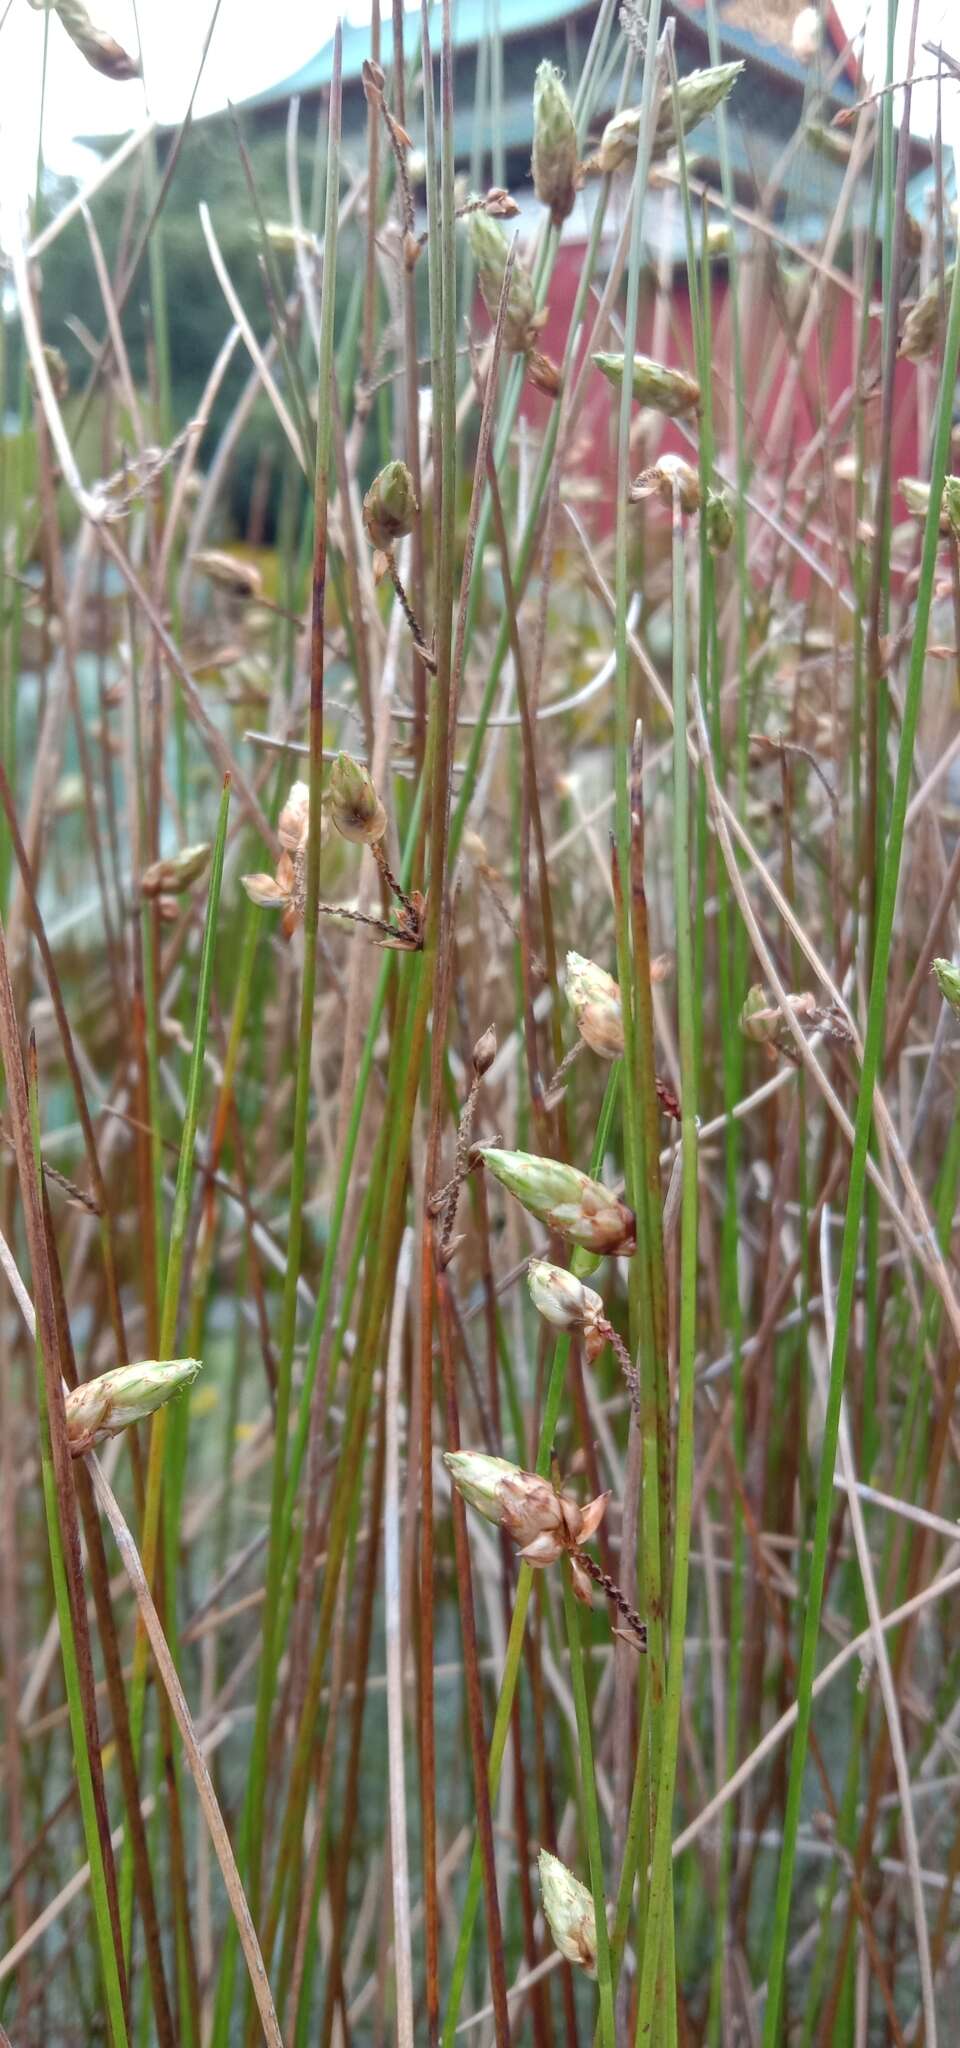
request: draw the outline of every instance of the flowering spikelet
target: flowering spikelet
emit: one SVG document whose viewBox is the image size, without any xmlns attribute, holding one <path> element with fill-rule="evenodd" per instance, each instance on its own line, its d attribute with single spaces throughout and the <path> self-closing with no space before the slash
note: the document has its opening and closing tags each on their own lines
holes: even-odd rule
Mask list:
<svg viewBox="0 0 960 2048">
<path fill-rule="evenodd" d="M 533 284 L 529 273 L 519 256 L 514 258 L 504 313 L 503 345 L 507 352 L 525 356 L 527 373 L 533 385 L 550 398 L 558 396 L 561 381 L 559 369 L 536 345 L 538 335 L 547 318 L 547 309 L 536 310 Z M 468 214 L 468 232 L 480 290 L 487 310 L 493 320 L 497 320 L 510 246 L 504 232 L 487 212 L 474 210 Z"/>
<path fill-rule="evenodd" d="M 573 1274 L 547 1261 L 531 1259 L 527 1274 L 530 1296 L 538 1312 L 554 1329 L 582 1333 L 587 1360 L 592 1362 L 599 1356 L 607 1340 L 608 1325 L 603 1300 L 596 1291 L 586 1286 Z"/>
<path fill-rule="evenodd" d="M 698 409 L 701 397 L 700 387 L 696 380 L 678 370 L 667 367 L 642 354 L 635 354 L 632 359 L 630 372 L 633 395 L 644 405 L 669 417 L 678 417 Z M 622 386 L 627 358 L 622 354 L 600 352 L 593 355 L 594 364 L 618 390 Z"/>
<path fill-rule="evenodd" d="M 392 460 L 379 472 L 364 497 L 362 511 L 364 527 L 372 546 L 380 552 L 388 553 L 400 539 L 410 533 L 419 510 L 411 474 L 406 464 L 400 460 Z"/>
<path fill-rule="evenodd" d="M 594 1535 L 604 1515 L 609 1495 L 604 1493 L 581 1507 L 571 1496 L 557 1489 L 547 1478 L 526 1471 L 501 1458 L 470 1451 L 444 1453 L 444 1461 L 459 1492 L 486 1519 L 504 1528 L 523 1556 L 533 1567 L 546 1568 L 564 1554 L 569 1554 Z"/>
<path fill-rule="evenodd" d="M 671 451 L 665 451 L 654 464 L 639 474 L 630 485 L 628 496 L 631 503 L 637 503 L 654 496 L 672 510 L 675 488 L 678 494 L 681 510 L 688 515 L 699 510 L 701 502 L 700 480 L 697 472 L 685 458 Z"/>
<path fill-rule="evenodd" d="M 306 856 L 309 833 L 309 785 L 298 780 L 293 784 L 279 818 L 277 830 L 282 850 L 274 876 L 264 873 L 241 875 L 241 883 L 250 900 L 262 908 L 281 908 L 285 910 L 284 931 L 288 934 L 303 917 L 305 904 Z"/>
<path fill-rule="evenodd" d="M 123 1429 L 146 1418 L 182 1388 L 193 1381 L 200 1369 L 200 1361 L 195 1358 L 161 1362 L 149 1361 L 120 1367 L 79 1385 L 65 1395 L 67 1433 L 72 1455 L 80 1456 L 96 1442 L 120 1433 Z"/>
<path fill-rule="evenodd" d="M 681 133 L 685 136 L 726 98 L 745 66 L 742 61 L 693 71 L 679 80 L 678 93 Z M 590 168 L 605 176 L 636 157 L 641 123 L 640 106 L 624 110 L 609 121 L 604 129 L 599 148 Z M 677 140 L 673 93 L 667 90 L 661 100 L 652 146 L 652 161 L 663 160 Z"/>
<path fill-rule="evenodd" d="M 479 286 L 486 308 L 492 319 L 496 320 L 509 252 L 509 242 L 502 228 L 483 211 L 471 213 L 468 223 L 468 233 Z M 504 322 L 504 345 L 508 352 L 524 354 L 531 348 L 537 331 L 535 302 L 532 280 L 523 262 L 517 257 L 513 264 Z"/>
<path fill-rule="evenodd" d="M 208 842 L 188 847 L 169 857 L 152 863 L 142 874 L 140 884 L 142 895 L 151 898 L 182 893 L 203 874 L 210 860 L 212 848 Z"/>
<path fill-rule="evenodd" d="M 342 751 L 333 766 L 329 784 L 330 813 L 336 830 L 344 837 L 356 843 L 371 844 L 383 838 L 387 823 L 386 813 L 367 768 Z"/>
<path fill-rule="evenodd" d="M 114 38 L 95 26 L 86 7 L 78 0 L 51 0 L 51 11 L 56 13 L 71 40 L 90 66 L 104 76 L 115 81 L 125 81 L 139 77 L 142 73 L 139 61 L 130 56 Z M 30 0 L 36 11 L 44 11 L 45 0 Z"/>
<path fill-rule="evenodd" d="M 532 169 L 535 192 L 540 202 L 549 208 L 553 224 L 559 228 L 573 209 L 578 187 L 578 159 L 576 129 L 569 99 L 561 74 L 549 60 L 543 60 L 538 67 L 534 83 Z"/>
<path fill-rule="evenodd" d="M 566 957 L 566 995 L 574 1016 L 580 1036 L 588 1046 L 602 1057 L 611 1060 L 622 1055 L 624 1047 L 622 1012 L 619 986 L 612 976 L 594 963 L 571 950 Z"/>
<path fill-rule="evenodd" d="M 590 1892 L 557 1857 L 541 1848 L 538 1859 L 539 1880 L 544 1914 L 557 1947 L 566 1960 L 582 1968 L 593 1978 L 597 1974 L 597 1935 L 594 1902 Z"/>
<path fill-rule="evenodd" d="M 948 299 L 952 289 L 955 264 L 950 264 L 945 271 L 942 280 L 938 277 L 933 278 L 906 317 L 899 352 L 900 356 L 918 362 L 934 353 L 940 335 L 942 300 Z"/>
<path fill-rule="evenodd" d="M 489 1170 L 527 1209 L 558 1234 L 596 1254 L 632 1255 L 636 1247 L 634 1213 L 607 1189 L 571 1165 L 535 1155 L 484 1145 L 475 1148 Z"/>
</svg>

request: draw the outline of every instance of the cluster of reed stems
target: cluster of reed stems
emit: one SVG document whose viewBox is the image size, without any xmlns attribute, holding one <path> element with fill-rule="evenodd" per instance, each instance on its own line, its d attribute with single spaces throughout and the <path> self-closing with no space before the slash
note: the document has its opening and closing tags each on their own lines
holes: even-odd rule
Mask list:
<svg viewBox="0 0 960 2048">
<path fill-rule="evenodd" d="M 341 33 L 319 115 L 316 189 L 304 205 L 296 103 L 288 124 L 290 236 L 266 225 L 253 148 L 238 125 L 265 307 L 241 304 L 217 240 L 214 190 L 201 227 L 231 323 L 195 419 L 173 417 L 163 215 L 181 144 L 143 135 L 119 254 L 102 249 L 93 190 L 80 208 L 103 309 L 84 387 L 69 389 L 45 324 L 43 272 L 77 207 L 6 224 L 17 320 L 4 327 L 22 428 L 0 446 L 0 1047 L 5 1085 L 0 1232 L 1 2041 L 240 2048 L 244 2043 L 597 2041 L 602 2048 L 951 2041 L 960 1990 L 960 1780 L 956 1768 L 958 1189 L 960 496 L 951 414 L 960 354 L 955 168 L 937 147 L 921 236 L 909 233 L 910 135 L 889 91 L 858 93 L 839 201 L 816 249 L 776 224 L 802 128 L 753 206 L 733 175 L 739 73 L 708 0 L 709 65 L 679 78 L 670 8 L 601 0 L 575 79 L 541 64 L 534 93 L 534 226 L 519 239 L 498 142 L 504 50 L 496 33 L 478 74 L 473 180 L 458 181 L 452 0 L 414 22 L 394 0 L 390 65 L 374 0 L 362 163 L 342 145 Z M 265 561 L 230 542 L 229 466 L 258 398 L 277 423 L 276 546 Z M 67 0 L 51 10 L 97 68 L 129 78 L 138 63 Z M 721 189 L 699 182 L 684 139 L 709 112 L 717 127 Z M 149 379 L 137 387 L 125 327 L 134 291 L 148 296 Z M 250 381 L 218 438 L 208 425 L 232 357 L 247 352 Z M 650 194 L 686 250 L 678 270 L 649 257 Z M 955 96 L 950 53 L 912 51 Z M 897 478 L 894 449 L 913 436 L 916 477 Z M 557 317 L 575 245 L 574 306 Z M 130 171 L 126 146 L 94 182 Z"/>
</svg>

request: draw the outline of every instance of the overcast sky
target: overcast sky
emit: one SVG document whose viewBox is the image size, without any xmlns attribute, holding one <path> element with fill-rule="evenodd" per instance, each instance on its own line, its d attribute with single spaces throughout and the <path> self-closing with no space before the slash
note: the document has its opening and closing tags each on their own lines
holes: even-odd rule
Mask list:
<svg viewBox="0 0 960 2048">
<path fill-rule="evenodd" d="M 56 18 L 50 20 L 43 144 L 48 161 L 57 169 L 74 170 L 80 162 L 71 138 L 82 133 L 123 133 L 140 122 L 146 107 L 162 121 L 175 121 L 182 115 L 197 68 L 213 0 L 136 0 L 89 0 L 94 20 L 132 51 L 137 47 L 137 20 L 143 37 L 144 81 L 118 84 L 99 78 L 76 52 Z M 329 37 L 338 7 L 332 0 L 223 0 L 197 101 L 200 113 L 244 97 L 289 75 Z M 26 189 L 35 163 L 46 20 L 25 0 L 0 1 L 0 173 Z M 840 13 L 852 28 L 867 14 L 867 68 L 882 76 L 887 0 L 839 0 Z M 941 40 L 953 54 L 960 54 L 960 0 L 921 0 L 921 40 Z M 929 87 L 915 90 L 915 126 L 923 127 L 935 118 L 935 91 Z M 955 86 L 944 96 L 951 104 L 952 141 L 960 146 L 960 93 Z M 910 5 L 899 6 L 899 63 L 905 63 Z M 370 10 L 363 0 L 355 0 L 344 11 L 347 19 L 364 19 Z"/>
</svg>

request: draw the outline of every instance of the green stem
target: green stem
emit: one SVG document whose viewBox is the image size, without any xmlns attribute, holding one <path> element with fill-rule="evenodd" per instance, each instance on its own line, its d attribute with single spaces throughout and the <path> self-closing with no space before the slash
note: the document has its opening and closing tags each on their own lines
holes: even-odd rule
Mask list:
<svg viewBox="0 0 960 2048">
<path fill-rule="evenodd" d="M 673 536 L 673 822 L 678 1020 L 682 1120 L 677 1438 L 674 1523 L 674 1555 L 670 1616 L 670 1651 L 645 1941 L 643 1952 L 636 2035 L 639 2048 L 644 2048 L 654 2024 L 662 1944 L 667 1938 L 667 1913 L 672 1897 L 672 1825 L 682 1706 L 694 1462 L 694 1370 L 696 1333 L 698 1168 L 697 1164 L 695 988 L 693 974 L 693 933 L 690 897 L 689 774 L 686 746 L 687 716 L 687 663 L 684 540 L 679 498 L 675 496 Z M 675 2012 L 675 1991 L 672 1983 L 666 1995 Z"/>
</svg>

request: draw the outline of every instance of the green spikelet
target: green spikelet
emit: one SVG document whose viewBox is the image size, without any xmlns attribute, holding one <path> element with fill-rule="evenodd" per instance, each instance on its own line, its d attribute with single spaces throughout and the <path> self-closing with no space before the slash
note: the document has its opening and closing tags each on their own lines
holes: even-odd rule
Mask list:
<svg viewBox="0 0 960 2048">
<path fill-rule="evenodd" d="M 537 198 L 550 210 L 552 223 L 559 228 L 572 211 L 578 187 L 578 159 L 576 131 L 570 102 L 560 73 L 552 63 L 545 59 L 538 65 L 533 94 L 534 120 L 532 159 L 533 180 Z"/>
</svg>

